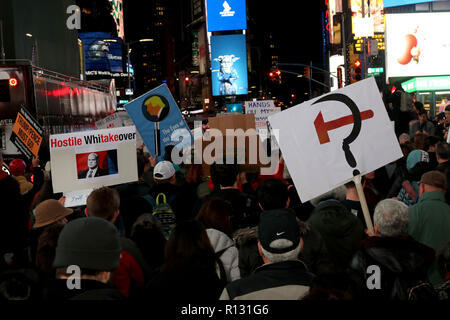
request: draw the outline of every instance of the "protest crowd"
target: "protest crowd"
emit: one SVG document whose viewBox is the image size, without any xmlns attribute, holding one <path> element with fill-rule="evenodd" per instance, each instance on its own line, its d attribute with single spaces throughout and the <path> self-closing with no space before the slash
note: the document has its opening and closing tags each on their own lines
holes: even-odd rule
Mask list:
<svg viewBox="0 0 450 320">
<path fill-rule="evenodd" d="M 165 148 L 165 160 L 158 161 L 140 147 L 136 149 L 139 181 L 94 189 L 89 195 L 85 206 L 65 208 L 65 197 L 60 193 L 53 193 L 51 168 L 35 156 L 29 166 L 19 158 L 7 164 L 10 172 L 0 171 L 0 201 L 2 221 L 0 225 L 0 300 L 28 300 L 35 301 L 80 300 L 179 301 L 213 302 L 221 300 L 422 300 L 450 300 L 450 145 L 446 142 L 450 118 L 450 106 L 432 122 L 420 102 L 414 102 L 414 112 L 399 112 L 399 101 L 394 93 L 392 100 L 385 102 L 403 153 L 402 158 L 362 177 L 362 186 L 374 228 L 374 233 L 369 231 L 355 183 L 350 182 L 303 204 L 281 154 L 274 174 L 268 175 L 243 170 L 239 165 L 213 163 L 207 170 L 200 164 L 174 164 L 171 158 L 172 148 Z"/>
</svg>

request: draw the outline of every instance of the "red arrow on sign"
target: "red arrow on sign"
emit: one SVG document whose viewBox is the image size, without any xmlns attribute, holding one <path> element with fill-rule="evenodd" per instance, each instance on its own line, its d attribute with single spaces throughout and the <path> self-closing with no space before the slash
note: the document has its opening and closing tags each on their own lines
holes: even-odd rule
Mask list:
<svg viewBox="0 0 450 320">
<path fill-rule="evenodd" d="M 338 119 L 327 122 L 325 123 L 321 112 L 320 111 L 314 122 L 316 130 L 320 143 L 320 144 L 324 144 L 330 142 L 330 137 L 329 139 L 328 131 L 334 130 L 341 127 L 354 123 L 353 115 L 349 115 Z M 366 120 L 371 118 L 375 115 L 372 110 L 367 110 L 362 112 L 361 113 L 361 120 Z"/>
</svg>

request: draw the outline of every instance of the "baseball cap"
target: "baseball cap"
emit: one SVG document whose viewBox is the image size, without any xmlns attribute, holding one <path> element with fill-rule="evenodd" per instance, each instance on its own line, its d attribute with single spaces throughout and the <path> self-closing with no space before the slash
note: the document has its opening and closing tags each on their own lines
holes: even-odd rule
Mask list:
<svg viewBox="0 0 450 320">
<path fill-rule="evenodd" d="M 409 153 L 408 157 L 407 158 L 407 170 L 411 170 L 416 164 L 420 162 L 424 162 L 428 163 L 429 161 L 429 154 L 425 151 L 417 149 Z"/>
<path fill-rule="evenodd" d="M 277 254 L 285 253 L 294 250 L 299 244 L 301 235 L 295 214 L 291 209 L 277 209 L 275 210 L 269 210 L 261 213 L 258 228 L 258 234 L 261 245 L 266 251 Z M 279 241 L 281 240 L 288 240 L 286 241 Z"/>
<path fill-rule="evenodd" d="M 161 161 L 155 166 L 153 174 L 154 178 L 158 180 L 165 180 L 171 178 L 175 173 L 175 169 L 172 163 L 168 161 Z"/>
<path fill-rule="evenodd" d="M 447 188 L 446 178 L 444 174 L 438 171 L 434 170 L 435 171 L 430 171 L 422 175 L 420 182 L 420 183 L 427 184 L 427 185 L 446 190 Z"/>
</svg>

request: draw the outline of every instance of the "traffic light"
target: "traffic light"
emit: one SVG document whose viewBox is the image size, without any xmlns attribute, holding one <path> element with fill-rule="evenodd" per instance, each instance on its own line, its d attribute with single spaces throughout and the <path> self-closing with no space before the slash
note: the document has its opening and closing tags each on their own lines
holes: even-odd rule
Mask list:
<svg viewBox="0 0 450 320">
<path fill-rule="evenodd" d="M 310 78 L 310 68 L 308 67 L 304 67 L 304 77 Z"/>
<path fill-rule="evenodd" d="M 269 72 L 269 77 L 271 81 L 279 81 L 277 82 L 281 83 L 281 71 L 278 69 L 274 70 L 273 70 Z"/>
<path fill-rule="evenodd" d="M 185 83 L 189 83 L 190 79 L 187 75 L 185 78 Z"/>
<path fill-rule="evenodd" d="M 12 77 L 9 79 L 9 86 L 12 87 L 16 87 L 18 84 L 18 80 L 16 78 Z"/>
</svg>

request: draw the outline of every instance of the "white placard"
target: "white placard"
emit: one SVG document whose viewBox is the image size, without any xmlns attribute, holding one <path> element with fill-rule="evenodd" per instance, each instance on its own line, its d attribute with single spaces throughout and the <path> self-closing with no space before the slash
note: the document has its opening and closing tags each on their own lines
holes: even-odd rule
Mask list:
<svg viewBox="0 0 450 320">
<path fill-rule="evenodd" d="M 67 192 L 63 194 L 66 198 L 64 203 L 65 207 L 73 207 L 82 206 L 86 205 L 87 199 L 90 194 L 93 190 L 94 189 L 88 189 L 86 190 L 79 190 L 71 192 Z"/>
<path fill-rule="evenodd" d="M 54 192 L 69 192 L 136 181 L 138 180 L 137 173 L 136 140 L 136 129 L 133 125 L 129 127 L 125 127 L 88 131 L 76 132 L 50 136 L 50 149 L 52 180 Z"/>
<path fill-rule="evenodd" d="M 278 142 L 286 163 L 302 202 L 308 201 L 338 186 L 351 180 L 358 171 L 362 176 L 398 159 L 403 156 L 374 78 L 372 77 L 341 89 L 306 102 L 269 117 L 269 122 L 273 129 L 277 129 L 279 133 Z M 354 157 L 354 168 L 347 159 L 344 150 L 344 141 L 349 142 L 352 132 L 355 139 L 347 144 L 349 153 Z M 353 111 L 361 116 L 360 131 L 356 133 Z M 350 101 L 354 101 L 353 110 L 349 107 Z"/>
</svg>

